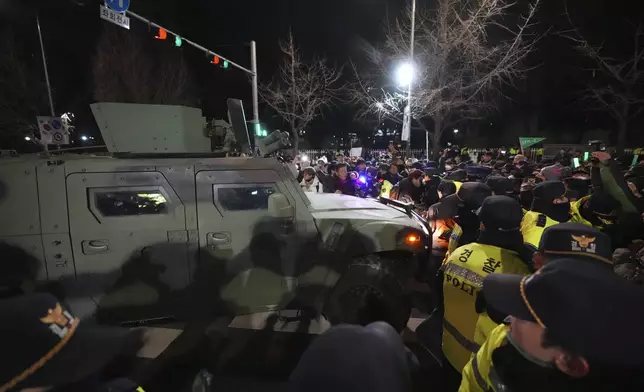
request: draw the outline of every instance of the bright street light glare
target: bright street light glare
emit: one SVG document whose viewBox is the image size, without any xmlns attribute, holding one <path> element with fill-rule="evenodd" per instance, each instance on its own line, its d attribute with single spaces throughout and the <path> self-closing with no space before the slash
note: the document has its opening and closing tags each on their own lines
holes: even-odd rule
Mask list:
<svg viewBox="0 0 644 392">
<path fill-rule="evenodd" d="M 413 81 L 414 75 L 414 68 L 412 64 L 408 62 L 406 62 L 399 65 L 396 71 L 396 81 L 400 87 L 404 87 L 408 86 Z"/>
<path fill-rule="evenodd" d="M 82 137 L 81 135 L 81 140 L 86 141 L 88 140 L 88 137 L 84 135 Z"/>
<path fill-rule="evenodd" d="M 453 131 L 455 134 L 459 132 L 459 130 L 458 129 L 454 129 L 454 131 Z"/>
<path fill-rule="evenodd" d="M 31 138 L 29 136 L 25 136 L 24 140 L 25 139 L 27 141 L 31 141 Z"/>
</svg>

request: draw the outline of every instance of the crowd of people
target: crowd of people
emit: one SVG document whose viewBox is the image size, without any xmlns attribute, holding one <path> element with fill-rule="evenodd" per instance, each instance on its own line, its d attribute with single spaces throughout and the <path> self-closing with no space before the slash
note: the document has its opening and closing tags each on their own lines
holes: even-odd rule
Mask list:
<svg viewBox="0 0 644 392">
<path fill-rule="evenodd" d="M 438 338 L 440 349 L 432 354 L 442 369 L 434 387 L 435 391 L 644 391 L 644 257 L 644 164 L 629 165 L 600 150 L 591 154 L 588 160 L 578 165 L 571 163 L 567 154 L 535 162 L 518 153 L 486 151 L 473 158 L 457 149 L 446 149 L 437 161 L 401 158 L 393 148 L 390 155 L 369 160 L 339 156 L 330 161 L 326 156 L 307 166 L 302 160 L 297 174 L 303 191 L 361 196 L 386 197 L 409 201 L 422 211 L 433 234 L 432 257 L 424 276 L 435 297 L 434 311 L 417 330 L 417 340 L 422 344 Z M 1 344 L 6 355 L 0 371 L 0 391 L 142 391 L 142 387 L 128 379 L 105 379 L 100 376 L 107 365 L 126 350 L 134 352 L 142 341 L 124 329 L 98 327 L 75 318 L 53 294 L 33 293 L 5 276 L 0 286 Z M 422 367 L 390 324 L 377 322 L 364 326 L 336 325 L 313 342 L 292 372 L 288 385 L 290 391 L 339 391 L 400 392 L 414 390 L 414 380 Z M 423 345 L 431 352 L 432 344 Z"/>
<path fill-rule="evenodd" d="M 433 234 L 432 262 L 427 270 L 427 280 L 435 296 L 435 311 L 425 323 L 438 327 L 418 339 L 441 340 L 440 353 L 434 353 L 442 365 L 441 391 L 621 391 L 644 390 L 643 361 L 640 353 L 644 346 L 644 261 L 644 162 L 637 164 L 630 159 L 616 159 L 603 150 L 585 154 L 572 150 L 563 150 L 550 160 L 539 153 L 532 162 L 515 150 L 500 149 L 485 151 L 474 157 L 457 147 L 443 150 L 438 161 L 401 158 L 395 151 L 374 161 L 348 157 L 322 158 L 302 181 L 303 188 L 313 176 L 326 186 L 323 191 L 361 196 L 357 182 L 363 177 L 368 196 L 383 196 L 413 203 L 425 216 Z M 375 384 L 370 390 L 409 390 L 408 373 L 398 373 L 397 389 L 377 365 L 370 370 Z M 309 351 L 336 351 L 333 361 L 346 364 L 342 347 L 321 349 L 314 345 Z M 357 332 L 337 331 L 333 335 L 370 334 L 368 329 Z M 335 377 L 329 368 L 321 372 L 328 378 Z M 402 355 L 391 348 L 389 355 L 400 359 Z M 360 367 L 370 367 L 372 361 L 364 359 Z M 335 381 L 324 382 L 319 384 L 339 386 Z"/>
</svg>

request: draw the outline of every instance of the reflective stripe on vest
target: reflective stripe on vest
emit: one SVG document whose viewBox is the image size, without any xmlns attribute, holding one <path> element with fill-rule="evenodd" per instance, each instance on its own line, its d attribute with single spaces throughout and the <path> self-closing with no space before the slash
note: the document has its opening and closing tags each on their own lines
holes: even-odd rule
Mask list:
<svg viewBox="0 0 644 392">
<path fill-rule="evenodd" d="M 474 377 L 479 387 L 484 391 L 488 390 L 488 386 L 485 380 L 481 374 L 479 369 L 478 364 L 477 356 L 475 355 L 472 359 L 472 368 Z"/>
<path fill-rule="evenodd" d="M 471 341 L 465 337 L 451 324 L 444 318 L 443 323 L 444 328 L 453 336 L 458 343 L 460 345 L 472 353 L 476 353 L 480 349 L 479 345 Z"/>
<path fill-rule="evenodd" d="M 445 269 L 445 273 L 452 273 L 479 285 L 482 286 L 483 282 L 483 276 L 480 275 L 466 268 L 460 266 L 453 263 L 448 263 Z"/>
</svg>

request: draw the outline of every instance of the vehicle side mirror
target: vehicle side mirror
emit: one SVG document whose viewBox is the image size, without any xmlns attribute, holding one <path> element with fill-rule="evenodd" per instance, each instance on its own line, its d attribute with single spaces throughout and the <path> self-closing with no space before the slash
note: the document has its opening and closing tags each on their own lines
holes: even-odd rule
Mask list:
<svg viewBox="0 0 644 392">
<path fill-rule="evenodd" d="M 293 218 L 295 214 L 294 207 L 289 202 L 285 195 L 278 193 L 274 193 L 269 196 L 268 201 L 268 210 L 270 215 L 274 218 Z"/>
</svg>

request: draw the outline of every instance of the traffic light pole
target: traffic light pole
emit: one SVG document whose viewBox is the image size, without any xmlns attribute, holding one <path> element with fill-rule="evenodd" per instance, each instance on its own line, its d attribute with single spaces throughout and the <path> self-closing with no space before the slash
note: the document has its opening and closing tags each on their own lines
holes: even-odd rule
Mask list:
<svg viewBox="0 0 644 392">
<path fill-rule="evenodd" d="M 253 132 L 256 132 L 256 130 L 259 126 L 258 101 L 258 76 L 257 69 L 256 46 L 256 42 L 251 40 L 250 44 L 250 48 L 252 80 L 252 94 L 253 116 Z"/>
<path fill-rule="evenodd" d="M 209 56 L 216 56 L 230 65 L 252 76 L 252 93 L 253 115 L 253 124 L 255 128 L 259 124 L 258 105 L 258 79 L 257 72 L 256 49 L 256 45 L 255 41 L 251 41 L 251 68 L 250 70 L 234 62 L 223 56 L 181 36 L 162 26 L 127 9 L 126 14 L 131 17 L 139 20 L 147 24 L 156 28 L 163 29 L 167 32 L 175 36 L 181 37 L 182 41 L 204 52 Z"/>
</svg>

